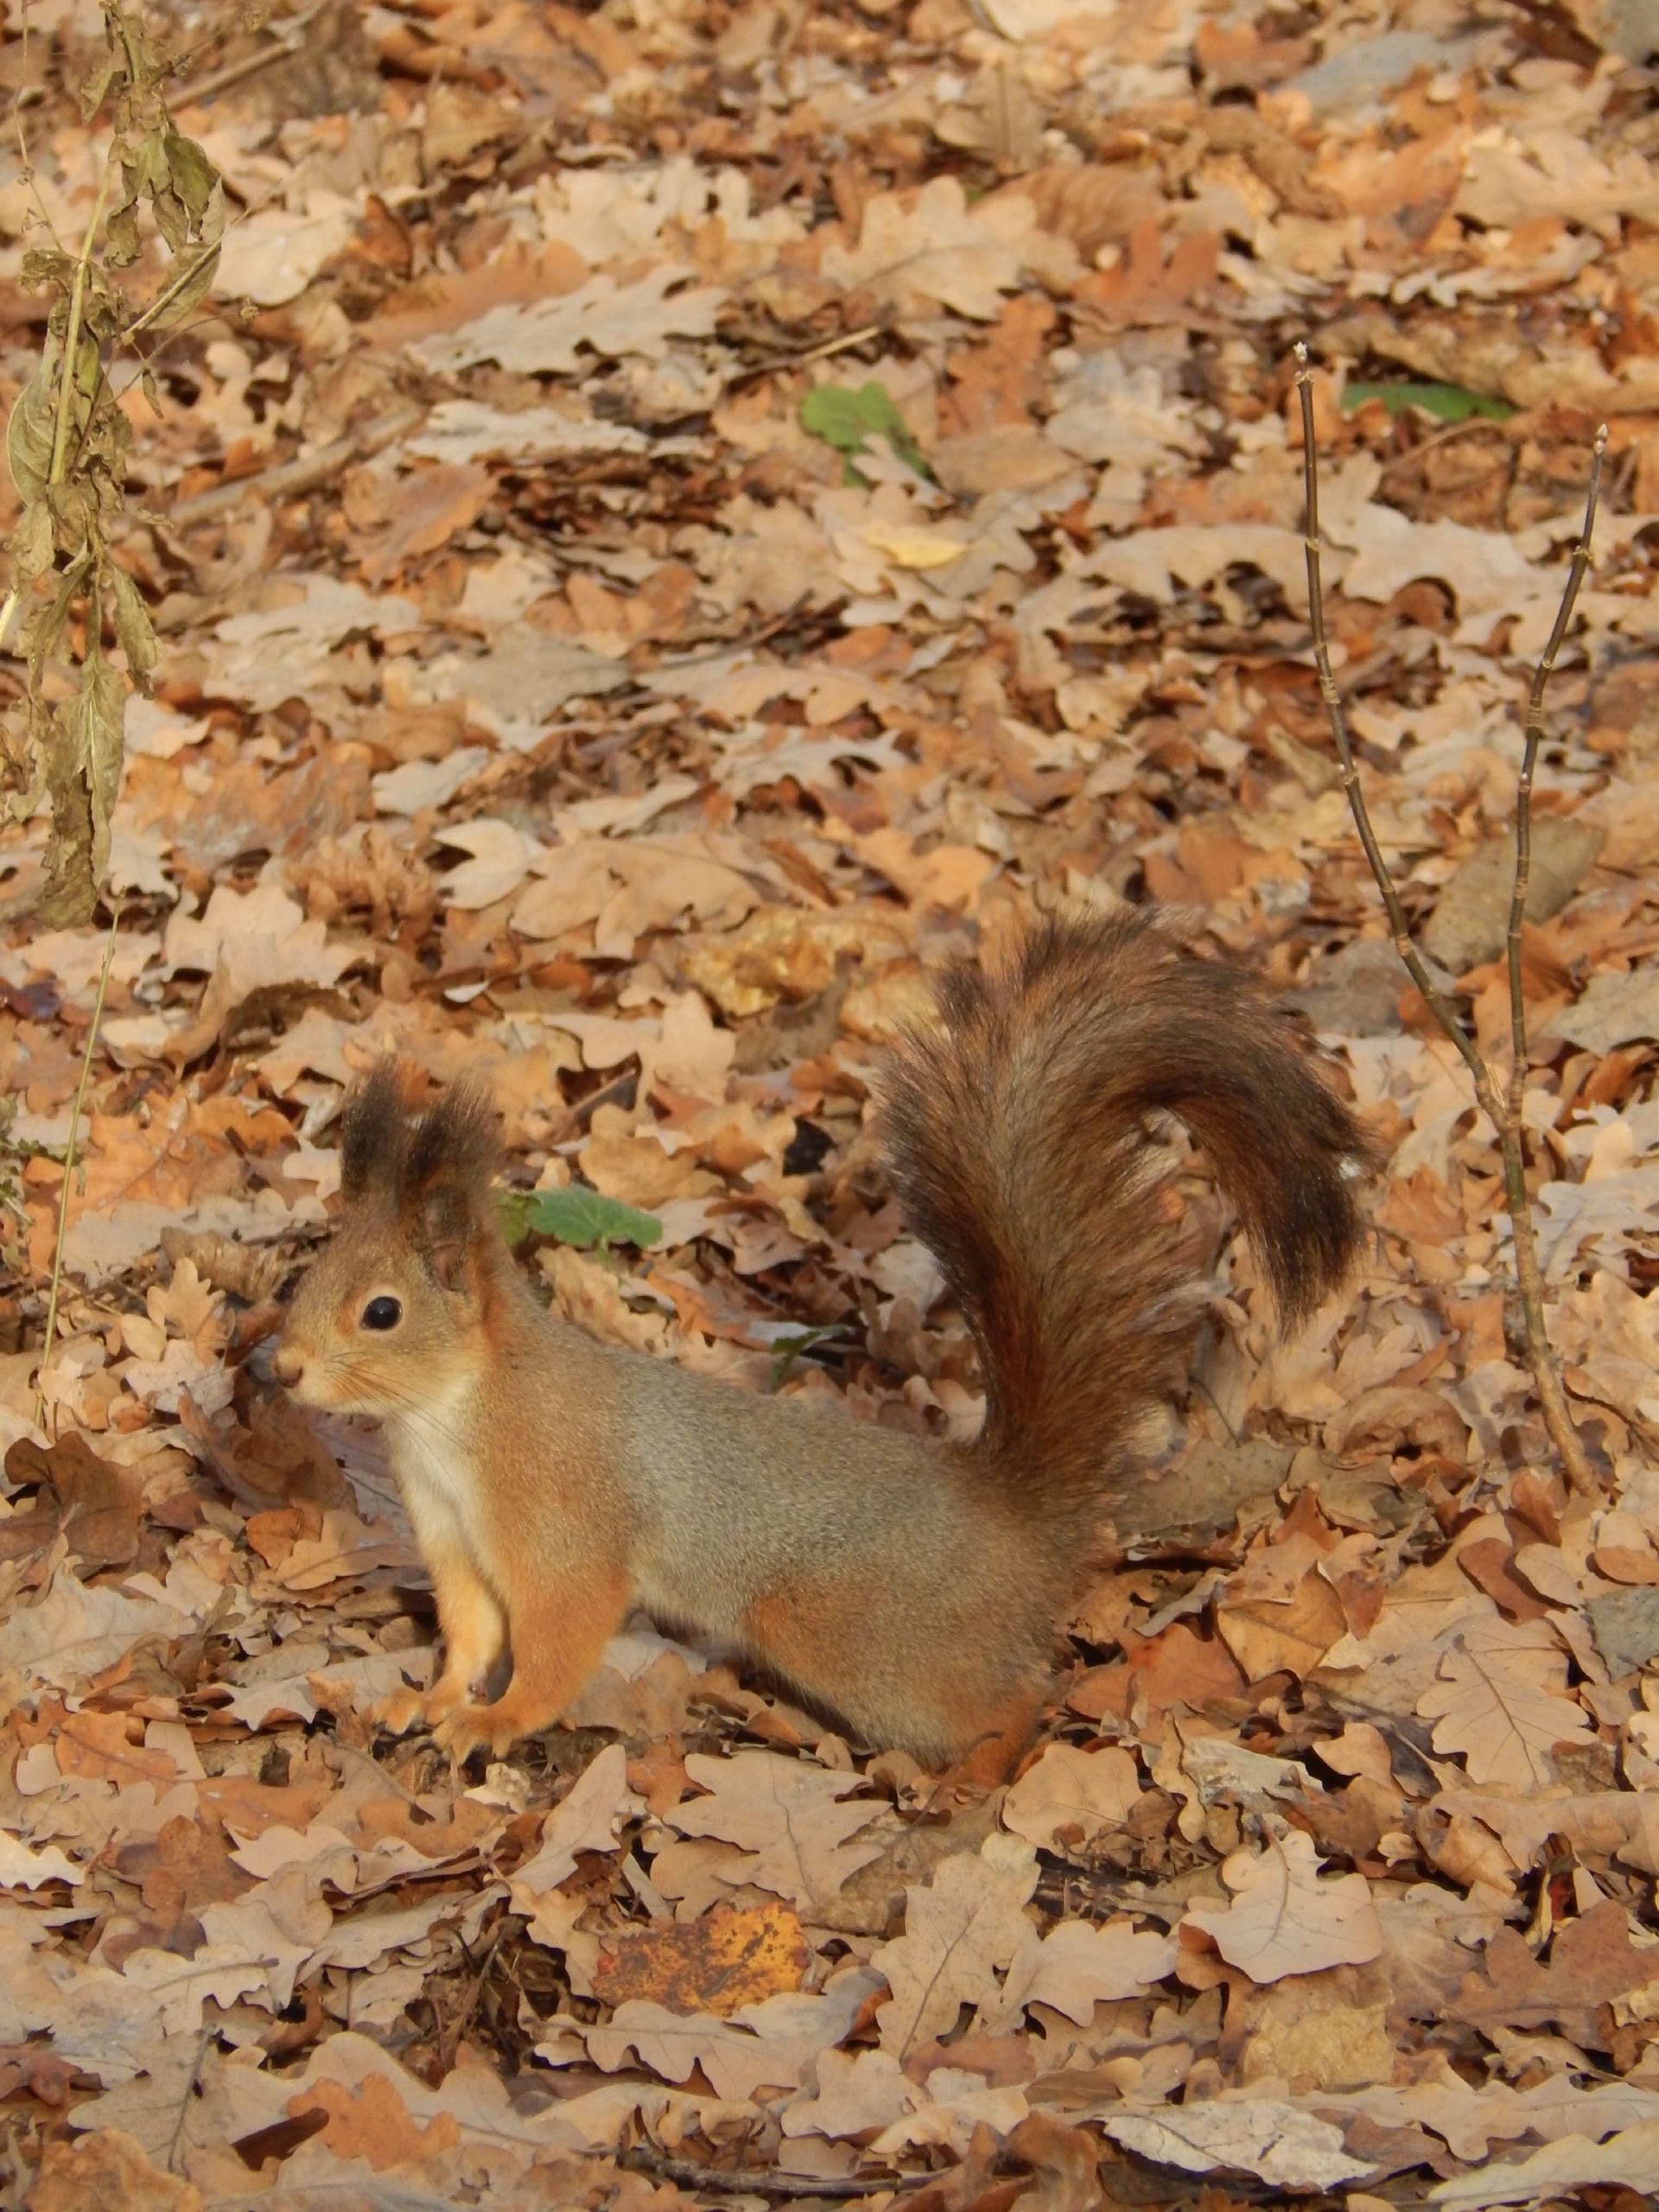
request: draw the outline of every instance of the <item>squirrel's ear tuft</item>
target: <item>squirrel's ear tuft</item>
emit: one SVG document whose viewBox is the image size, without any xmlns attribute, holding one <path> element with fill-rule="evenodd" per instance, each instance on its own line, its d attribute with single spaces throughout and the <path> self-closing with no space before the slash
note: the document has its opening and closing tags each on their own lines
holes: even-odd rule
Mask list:
<svg viewBox="0 0 1659 2212">
<path fill-rule="evenodd" d="M 501 1158 L 494 1110 L 487 1092 L 480 1086 L 464 1080 L 452 1084 L 437 1103 L 421 1116 L 409 1133 L 398 1191 L 401 1209 L 442 1281 L 453 1287 L 467 1251 L 491 1222 L 491 1187 Z"/>
<path fill-rule="evenodd" d="M 408 1110 L 397 1062 L 389 1058 L 382 1060 L 349 1091 L 342 1111 L 340 1151 L 341 1192 L 348 1205 L 376 1191 L 395 1194 L 402 1185 L 409 1142 Z"/>
</svg>

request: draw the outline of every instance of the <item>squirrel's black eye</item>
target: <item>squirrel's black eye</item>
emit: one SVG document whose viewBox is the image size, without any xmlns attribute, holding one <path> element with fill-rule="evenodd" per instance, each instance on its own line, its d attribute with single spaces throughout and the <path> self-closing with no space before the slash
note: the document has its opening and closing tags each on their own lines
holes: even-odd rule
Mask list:
<svg viewBox="0 0 1659 2212">
<path fill-rule="evenodd" d="M 402 1319 L 403 1310 L 400 1301 L 393 1296 L 383 1295 L 372 1299 L 365 1307 L 361 1319 L 362 1326 L 373 1331 L 387 1331 L 396 1327 Z"/>
</svg>

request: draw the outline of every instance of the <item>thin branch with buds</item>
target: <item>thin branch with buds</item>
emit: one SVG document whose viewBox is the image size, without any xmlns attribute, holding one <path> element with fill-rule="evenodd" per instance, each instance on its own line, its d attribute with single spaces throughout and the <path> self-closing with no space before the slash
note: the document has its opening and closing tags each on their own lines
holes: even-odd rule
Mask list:
<svg viewBox="0 0 1659 2212">
<path fill-rule="evenodd" d="M 1448 996 L 1439 988 L 1411 938 L 1409 923 L 1370 820 L 1331 660 L 1324 611 L 1312 372 L 1305 343 L 1294 348 L 1302 429 L 1306 497 L 1306 547 L 1311 626 L 1319 681 L 1359 840 L 1383 900 L 1397 952 L 1440 1027 L 1455 1046 L 1470 1072 L 1477 1101 L 1497 1134 L 1529 1363 L 1547 1428 L 1574 1491 L 1599 1497 L 1600 1486 L 1570 1412 L 1547 1329 L 1542 1274 L 1525 1173 L 1522 1108 L 1528 1057 L 1522 968 L 1522 930 L 1530 868 L 1531 792 L 1542 726 L 1543 699 L 1588 565 L 1608 431 L 1598 432 L 1584 521 L 1552 633 L 1535 673 L 1526 713 L 1523 760 L 1517 793 L 1516 868 L 1507 939 L 1513 1062 L 1507 1090 L 1501 1090 L 1491 1065 Z"/>
</svg>

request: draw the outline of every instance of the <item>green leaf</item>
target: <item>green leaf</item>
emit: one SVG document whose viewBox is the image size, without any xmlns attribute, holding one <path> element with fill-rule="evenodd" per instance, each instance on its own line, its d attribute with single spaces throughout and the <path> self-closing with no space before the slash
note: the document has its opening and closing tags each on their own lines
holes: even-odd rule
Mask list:
<svg viewBox="0 0 1659 2212">
<path fill-rule="evenodd" d="M 1351 411 L 1370 399 L 1380 400 L 1392 417 L 1409 406 L 1447 423 L 1459 423 L 1477 416 L 1497 421 L 1506 420 L 1516 413 L 1515 407 L 1503 399 L 1453 385 L 1404 383 L 1377 384 L 1350 382 L 1344 388 L 1343 400 L 1344 411 Z"/>
<path fill-rule="evenodd" d="M 530 1193 L 508 1193 L 500 1200 L 509 1241 L 516 1244 L 532 1233 L 550 1238 L 581 1249 L 624 1242 L 645 1249 L 660 1241 L 661 1224 L 655 1217 L 580 1185 L 562 1189 Z"/>
<path fill-rule="evenodd" d="M 808 1325 L 798 1331 L 773 1338 L 771 1347 L 773 1363 L 767 1383 L 768 1393 L 776 1393 L 786 1381 L 801 1355 L 821 1343 L 848 1338 L 853 1333 L 846 1324 Z"/>
<path fill-rule="evenodd" d="M 108 575 L 113 596 L 116 633 L 126 657 L 128 671 L 139 692 L 150 696 L 149 677 L 159 658 L 159 649 L 149 614 L 130 575 L 119 567 L 111 563 Z"/>
<path fill-rule="evenodd" d="M 8 458 L 13 483 L 24 503 L 31 505 L 41 498 L 49 479 L 57 399 L 57 347 L 48 345 L 39 368 L 22 391 L 11 410 L 7 432 Z"/>
<path fill-rule="evenodd" d="M 868 437 L 885 435 L 895 454 L 918 474 L 933 481 L 931 470 L 886 387 L 872 380 L 855 391 L 831 385 L 819 386 L 806 395 L 800 406 L 799 417 L 803 428 L 848 457 L 863 452 Z"/>
</svg>

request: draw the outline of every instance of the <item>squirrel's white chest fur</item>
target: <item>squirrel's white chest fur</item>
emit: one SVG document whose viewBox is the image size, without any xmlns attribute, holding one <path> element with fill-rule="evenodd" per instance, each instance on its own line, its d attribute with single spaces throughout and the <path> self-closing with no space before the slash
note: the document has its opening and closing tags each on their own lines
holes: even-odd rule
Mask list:
<svg viewBox="0 0 1659 2212">
<path fill-rule="evenodd" d="M 385 1423 L 390 1455 L 418 1541 L 425 1531 L 435 1536 L 462 1539 L 469 1550 L 476 1550 L 475 1527 L 480 1503 L 475 1456 L 471 1443 L 471 1402 L 475 1384 L 465 1378 L 435 1392 L 424 1405 Z"/>
</svg>

